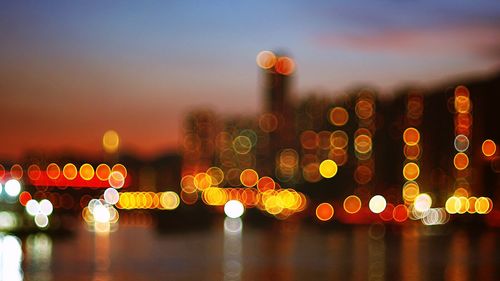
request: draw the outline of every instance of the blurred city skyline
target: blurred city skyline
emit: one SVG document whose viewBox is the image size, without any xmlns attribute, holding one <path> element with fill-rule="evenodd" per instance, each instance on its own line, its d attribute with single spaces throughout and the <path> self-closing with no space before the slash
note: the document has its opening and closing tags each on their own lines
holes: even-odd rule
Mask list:
<svg viewBox="0 0 500 281">
<path fill-rule="evenodd" d="M 492 1 L 469 2 L 459 1 L 404 3 L 389 1 L 333 4 L 325 1 L 309 5 L 305 2 L 267 2 L 249 3 L 209 2 L 160 2 L 142 3 L 54 2 L 50 5 L 34 2 L 1 3 L 0 15 L 0 62 L 2 105 L 0 157 L 16 158 L 29 150 L 53 152 L 68 149 L 95 155 L 102 152 L 102 134 L 112 128 L 120 134 L 124 149 L 146 156 L 177 148 L 180 143 L 182 120 L 193 107 L 207 107 L 221 114 L 254 115 L 261 112 L 263 102 L 262 83 L 254 58 L 260 50 L 283 51 L 297 62 L 297 67 L 292 87 L 293 96 L 300 97 L 313 93 L 331 95 L 359 84 L 368 84 L 388 93 L 406 83 L 431 86 L 457 76 L 482 75 L 499 69 L 500 5 Z"/>
</svg>

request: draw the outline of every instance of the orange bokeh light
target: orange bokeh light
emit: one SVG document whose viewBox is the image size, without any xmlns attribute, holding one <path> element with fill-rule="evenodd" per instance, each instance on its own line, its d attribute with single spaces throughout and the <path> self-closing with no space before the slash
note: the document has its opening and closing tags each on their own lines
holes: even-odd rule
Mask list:
<svg viewBox="0 0 500 281">
<path fill-rule="evenodd" d="M 57 179 L 60 175 L 61 172 L 59 167 L 57 164 L 53 163 L 52 163 L 47 166 L 46 171 L 48 178 L 53 180 Z"/>
<path fill-rule="evenodd" d="M 240 180 L 242 184 L 246 187 L 252 187 L 256 185 L 259 179 L 259 177 L 256 171 L 252 169 L 246 169 L 240 173 Z"/>
<path fill-rule="evenodd" d="M 304 149 L 315 149 L 318 147 L 319 143 L 319 139 L 318 134 L 311 130 L 307 130 L 307 131 L 302 132 L 300 136 L 300 140 L 301 144 Z"/>
<path fill-rule="evenodd" d="M 34 164 L 33 164 L 28 167 L 28 176 L 30 179 L 31 180 L 37 180 L 39 179 L 41 175 L 41 171 L 38 165 Z"/>
<path fill-rule="evenodd" d="M 329 159 L 333 160 L 338 166 L 342 166 L 347 162 L 348 158 L 347 152 L 343 149 L 337 148 L 333 148 L 329 153 Z"/>
<path fill-rule="evenodd" d="M 81 166 L 79 170 L 80 177 L 85 180 L 90 180 L 94 177 L 95 173 L 93 168 L 90 164 L 86 163 Z"/>
<path fill-rule="evenodd" d="M 262 193 L 269 190 L 274 190 L 276 185 L 274 180 L 272 178 L 265 176 L 261 178 L 260 178 L 257 184 L 258 191 Z"/>
<path fill-rule="evenodd" d="M 32 199 L 32 197 L 30 193 L 26 191 L 24 191 L 19 194 L 19 201 L 21 205 L 26 206 L 27 202 Z"/>
<path fill-rule="evenodd" d="M 276 116 L 274 114 L 270 113 L 265 113 L 261 115 L 259 119 L 259 126 L 261 130 L 268 133 L 276 130 L 278 126 L 278 120 Z"/>
<path fill-rule="evenodd" d="M 330 143 L 333 148 L 337 148 L 342 149 L 346 148 L 348 144 L 348 137 L 347 133 L 341 130 L 335 130 L 330 136 Z"/>
<path fill-rule="evenodd" d="M 318 219 L 322 221 L 326 221 L 330 220 L 333 216 L 334 212 L 334 210 L 331 204 L 327 203 L 322 203 L 318 205 L 316 209 L 316 215 Z"/>
<path fill-rule="evenodd" d="M 406 144 L 412 146 L 417 145 L 420 139 L 420 134 L 418 130 L 416 128 L 410 127 L 405 130 L 403 134 L 403 139 L 405 143 Z"/>
<path fill-rule="evenodd" d="M 405 144 L 404 149 L 404 154 L 407 159 L 412 160 L 417 160 L 420 156 L 420 147 L 417 143 L 417 145 L 409 145 Z"/>
<path fill-rule="evenodd" d="M 283 75 L 290 75 L 294 72 L 295 68 L 295 63 L 291 58 L 287 57 L 279 57 L 276 62 L 275 67 L 276 72 Z"/>
<path fill-rule="evenodd" d="M 403 167 L 403 175 L 406 180 L 410 181 L 414 180 L 419 176 L 420 170 L 417 164 L 412 162 L 408 163 Z"/>
<path fill-rule="evenodd" d="M 456 96 L 455 99 L 454 104 L 456 112 L 461 113 L 469 113 L 471 105 L 470 100 L 468 97 L 462 96 Z"/>
<path fill-rule="evenodd" d="M 486 139 L 482 144 L 482 152 L 485 156 L 489 157 L 494 155 L 496 152 L 496 145 L 494 141 L 490 139 Z"/>
<path fill-rule="evenodd" d="M 23 170 L 20 164 L 15 164 L 11 167 L 10 172 L 10 174 L 13 179 L 17 179 L 18 180 L 22 178 L 23 174 Z"/>
<path fill-rule="evenodd" d="M 360 135 L 356 137 L 354 141 L 355 146 L 355 150 L 360 153 L 367 153 L 371 151 L 372 147 L 372 140 L 370 136 L 366 135 Z"/>
<path fill-rule="evenodd" d="M 67 163 L 63 168 L 63 174 L 66 179 L 71 180 L 75 179 L 77 177 L 78 173 L 78 171 L 75 165 L 71 163 Z"/>
<path fill-rule="evenodd" d="M 342 107 L 335 107 L 330 111 L 329 118 L 331 123 L 336 126 L 342 126 L 346 124 L 347 123 L 349 119 L 349 115 L 347 111 L 347 110 Z"/>
<path fill-rule="evenodd" d="M 360 198 L 355 195 L 349 195 L 344 201 L 343 205 L 344 209 L 347 213 L 352 214 L 357 213 L 361 208 L 361 203 L 362 205 Z"/>
<path fill-rule="evenodd" d="M 394 221 L 399 222 L 403 222 L 407 220 L 408 218 L 408 208 L 404 205 L 400 204 L 395 207 L 393 211 L 393 217 Z"/>
<path fill-rule="evenodd" d="M 106 164 L 101 164 L 99 165 L 98 165 L 95 171 L 95 174 L 99 180 L 103 181 L 107 181 L 109 178 L 111 171 L 110 167 Z"/>
<path fill-rule="evenodd" d="M 127 177 L 127 170 L 125 166 L 121 164 L 117 163 L 119 164 L 115 164 L 112 168 L 111 171 L 114 172 L 118 172 L 122 174 L 124 179 L 125 178 Z"/>
<path fill-rule="evenodd" d="M 360 99 L 356 104 L 355 108 L 355 112 L 359 119 L 365 120 L 370 118 L 373 116 L 374 110 L 374 106 L 371 100 L 364 99 Z"/>
<path fill-rule="evenodd" d="M 454 165 L 457 170 L 463 170 L 467 168 L 469 163 L 469 159 L 467 155 L 464 153 L 457 153 L 455 156 L 453 161 Z"/>
<path fill-rule="evenodd" d="M 362 185 L 370 182 L 373 176 L 373 174 L 372 170 L 369 166 L 363 165 L 359 165 L 356 169 L 354 173 L 354 178 L 357 183 Z"/>
<path fill-rule="evenodd" d="M 466 86 L 461 85 L 456 87 L 454 92 L 455 96 L 456 97 L 461 96 L 465 97 L 469 97 L 469 91 Z"/>
<path fill-rule="evenodd" d="M 197 189 L 201 191 L 202 191 L 212 186 L 212 180 L 211 176 L 206 173 L 199 173 L 195 175 L 194 179 L 194 183 Z"/>
</svg>

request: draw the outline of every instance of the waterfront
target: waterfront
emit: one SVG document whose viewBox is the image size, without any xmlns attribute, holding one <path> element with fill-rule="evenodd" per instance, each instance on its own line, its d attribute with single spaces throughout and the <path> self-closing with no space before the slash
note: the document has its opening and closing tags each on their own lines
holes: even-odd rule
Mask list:
<svg viewBox="0 0 500 281">
<path fill-rule="evenodd" d="M 264 226 L 248 225 L 238 219 L 224 223 L 221 219 L 205 230 L 186 232 L 158 233 L 152 226 L 124 226 L 112 233 L 96 233 L 88 231 L 83 225 L 73 235 L 65 237 L 55 237 L 42 233 L 32 234 L 22 239 L 4 234 L 1 239 L 2 280 L 19 280 L 24 274 L 24 280 L 54 281 L 63 280 L 98 280 L 102 281 L 121 280 L 434 280 L 498 280 L 499 275 L 500 255 L 498 249 L 498 231 L 488 229 L 477 231 L 441 226 L 424 226 L 418 223 L 401 225 L 331 226 L 315 226 L 299 222 L 280 221 Z M 16 251 L 22 249 L 22 258 L 17 265 L 13 264 Z"/>
</svg>

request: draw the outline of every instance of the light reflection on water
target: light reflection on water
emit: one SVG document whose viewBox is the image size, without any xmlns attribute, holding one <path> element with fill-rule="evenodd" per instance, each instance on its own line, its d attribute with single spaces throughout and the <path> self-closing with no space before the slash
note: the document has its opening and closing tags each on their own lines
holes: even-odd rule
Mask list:
<svg viewBox="0 0 500 281">
<path fill-rule="evenodd" d="M 433 280 L 499 280 L 500 254 L 497 250 L 499 234 L 493 230 L 472 231 L 465 229 L 448 229 L 409 224 L 401 228 L 381 225 L 329 228 L 320 228 L 293 222 L 278 222 L 272 225 L 256 227 L 239 219 L 226 219 L 204 231 L 197 232 L 160 234 L 153 229 L 142 227 L 122 227 L 117 232 L 103 233 L 89 232 L 82 227 L 74 237 L 52 237 L 43 233 L 31 234 L 21 240 L 13 235 L 0 235 L 0 280 L 36 280 L 47 281 L 70 280 L 74 281 L 81 280 L 109 281 L 114 280 L 332 280 L 400 280 L 404 281 Z"/>
</svg>

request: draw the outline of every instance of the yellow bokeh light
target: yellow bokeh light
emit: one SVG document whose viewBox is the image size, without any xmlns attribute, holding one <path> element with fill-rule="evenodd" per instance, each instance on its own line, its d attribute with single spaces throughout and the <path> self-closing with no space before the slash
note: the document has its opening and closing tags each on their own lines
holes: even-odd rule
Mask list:
<svg viewBox="0 0 500 281">
<path fill-rule="evenodd" d="M 198 190 L 202 191 L 209 187 L 211 187 L 212 183 L 212 178 L 206 173 L 198 173 L 194 178 L 194 184 Z"/>
<path fill-rule="evenodd" d="M 330 178 L 334 177 L 337 173 L 338 169 L 337 164 L 332 160 L 327 159 L 327 160 L 322 161 L 320 165 L 319 166 L 319 171 L 322 177 L 323 176 L 325 178 Z"/>
<path fill-rule="evenodd" d="M 449 214 L 453 214 L 457 213 L 460 208 L 461 204 L 461 203 L 458 197 L 454 196 L 452 196 L 448 198 L 445 204 L 445 208 L 446 210 Z"/>
<path fill-rule="evenodd" d="M 487 197 L 479 197 L 475 202 L 475 209 L 478 214 L 485 214 L 489 213 L 492 209 L 493 208 L 493 204 L 491 199 Z"/>
<path fill-rule="evenodd" d="M 160 204 L 162 208 L 168 210 L 172 210 L 176 209 L 179 205 L 180 203 L 180 199 L 176 192 L 170 191 L 168 191 L 166 192 L 161 193 L 160 198 Z"/>
<path fill-rule="evenodd" d="M 460 214 L 463 214 L 467 212 L 469 209 L 469 203 L 468 198 L 464 197 L 465 196 L 462 196 L 458 197 L 458 199 L 460 202 L 460 208 L 456 211 Z"/>
<path fill-rule="evenodd" d="M 402 190 L 403 195 L 403 199 L 408 202 L 413 202 L 418 194 L 420 193 L 418 184 L 417 183 L 413 181 L 408 181 L 403 187 L 403 192 Z"/>
<path fill-rule="evenodd" d="M 275 215 L 279 213 L 283 210 L 281 198 L 273 194 L 269 196 L 266 199 L 264 203 L 265 209 L 269 214 Z"/>
<path fill-rule="evenodd" d="M 94 170 L 92 166 L 90 164 L 86 163 L 82 165 L 79 170 L 80 177 L 85 180 L 91 180 L 94 176 Z"/>
<path fill-rule="evenodd" d="M 113 130 L 109 130 L 104 133 L 102 141 L 103 146 L 104 150 L 108 153 L 113 153 L 117 151 L 119 146 L 120 140 L 119 136 L 117 132 Z"/>
</svg>

